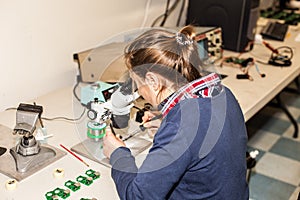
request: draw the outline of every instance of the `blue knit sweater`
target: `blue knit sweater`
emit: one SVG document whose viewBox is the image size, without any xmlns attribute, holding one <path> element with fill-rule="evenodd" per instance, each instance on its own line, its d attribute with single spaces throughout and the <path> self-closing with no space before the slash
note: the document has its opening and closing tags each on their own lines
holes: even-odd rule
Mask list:
<svg viewBox="0 0 300 200">
<path fill-rule="evenodd" d="M 112 154 L 110 160 L 112 167 L 112 177 L 115 182 L 120 199 L 127 199 L 131 200 L 138 199 L 181 199 L 196 199 L 249 200 L 248 186 L 246 180 L 246 151 L 247 135 L 243 115 L 237 102 L 230 90 L 224 87 L 223 91 L 215 97 L 209 98 L 204 98 L 186 99 L 177 104 L 167 115 L 163 120 L 161 125 L 154 138 L 153 145 L 148 154 L 141 167 L 137 168 L 135 161 L 129 149 L 125 147 L 121 147 L 115 150 Z"/>
</svg>

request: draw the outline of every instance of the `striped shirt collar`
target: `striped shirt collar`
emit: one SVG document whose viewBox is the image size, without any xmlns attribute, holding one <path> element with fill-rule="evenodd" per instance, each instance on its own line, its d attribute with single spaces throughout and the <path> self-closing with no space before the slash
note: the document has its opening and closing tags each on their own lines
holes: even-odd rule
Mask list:
<svg viewBox="0 0 300 200">
<path fill-rule="evenodd" d="M 218 74 L 214 73 L 212 73 L 208 75 L 199 79 L 193 81 L 180 88 L 177 92 L 173 94 L 166 99 L 160 104 L 159 108 L 161 108 L 162 115 L 165 117 L 174 106 L 182 100 L 190 98 L 208 98 L 216 95 L 220 93 L 222 89 L 221 80 Z"/>
</svg>

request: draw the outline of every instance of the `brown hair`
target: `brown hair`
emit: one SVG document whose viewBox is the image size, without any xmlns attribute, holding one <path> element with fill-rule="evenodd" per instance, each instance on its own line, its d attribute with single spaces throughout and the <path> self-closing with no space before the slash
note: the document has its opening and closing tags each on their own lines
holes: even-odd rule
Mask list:
<svg viewBox="0 0 300 200">
<path fill-rule="evenodd" d="M 138 75 L 142 78 L 145 78 L 146 73 L 150 71 L 158 73 L 162 76 L 175 83 L 178 83 L 178 86 L 192 81 L 201 77 L 201 68 L 202 64 L 198 52 L 197 43 L 194 41 L 195 33 L 193 26 L 186 26 L 176 33 L 163 29 L 152 29 L 147 31 L 138 37 L 130 44 L 125 48 L 125 62 L 129 70 L 133 70 Z"/>
</svg>

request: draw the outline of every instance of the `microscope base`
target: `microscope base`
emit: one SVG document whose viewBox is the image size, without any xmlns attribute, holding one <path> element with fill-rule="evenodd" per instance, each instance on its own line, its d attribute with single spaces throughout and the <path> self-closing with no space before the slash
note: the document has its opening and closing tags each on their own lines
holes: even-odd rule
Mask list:
<svg viewBox="0 0 300 200">
<path fill-rule="evenodd" d="M 41 165 L 49 159 L 53 158 L 56 154 L 55 151 L 50 148 L 42 146 L 41 145 L 39 153 L 35 154 L 36 155 L 25 156 L 21 155 L 17 152 L 16 147 L 11 148 L 10 151 L 10 152 L 13 157 L 15 161 L 16 169 L 19 172 L 24 173 L 31 169 L 32 168 L 38 165 Z"/>
<path fill-rule="evenodd" d="M 0 157 L 0 173 L 2 173 L 8 176 L 17 180 L 18 181 L 20 181 L 30 176 L 46 167 L 50 164 L 54 162 L 63 157 L 63 156 L 67 154 L 63 151 L 55 147 L 51 146 L 47 144 L 43 144 L 42 146 L 41 144 L 41 149 L 40 153 L 35 155 L 22 157 L 24 156 L 17 154 L 17 160 L 18 158 L 17 164 L 13 154 L 17 153 L 15 151 L 15 147 L 12 148 L 1 156 Z M 47 152 L 50 148 L 51 153 Z M 17 171 L 17 167 L 18 165 L 18 169 Z M 42 153 L 41 155 L 38 154 Z"/>
</svg>

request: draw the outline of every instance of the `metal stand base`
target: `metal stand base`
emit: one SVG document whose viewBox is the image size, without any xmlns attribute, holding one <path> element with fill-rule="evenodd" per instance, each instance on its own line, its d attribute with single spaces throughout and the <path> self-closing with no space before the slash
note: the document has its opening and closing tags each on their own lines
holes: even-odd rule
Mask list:
<svg viewBox="0 0 300 200">
<path fill-rule="evenodd" d="M 17 148 L 15 147 L 11 148 L 10 151 L 10 152 L 14 159 L 16 164 L 16 169 L 17 171 L 22 173 L 26 172 L 35 166 L 40 165 L 41 165 L 48 160 L 56 156 L 56 152 L 50 148 L 41 146 L 40 149 L 39 153 L 34 155 L 26 156 L 21 155 L 17 152 Z"/>
<path fill-rule="evenodd" d="M 89 139 L 87 139 L 82 142 L 72 147 L 71 150 L 72 150 L 77 153 L 94 161 L 104 165 L 110 167 L 109 160 L 103 155 L 102 144 L 102 138 L 101 140 L 97 142 L 93 140 Z M 149 147 L 149 146 L 153 143 L 149 141 L 141 138 L 135 137 L 133 137 L 126 141 L 126 146 L 131 149 L 133 156 L 137 155 Z"/>
<path fill-rule="evenodd" d="M 38 154 L 29 156 L 23 156 L 16 153 L 16 139 L 19 138 L 11 134 L 13 130 L 7 127 L 0 124 L 0 146 L 9 150 L 3 153 L 0 157 L 0 173 L 1 173 L 17 180 L 20 181 L 30 176 L 39 171 L 66 155 L 67 153 L 57 148 L 47 144 L 41 144 L 40 146 L 41 150 Z M 14 155 L 15 153 L 18 161 L 15 160 Z M 17 165 L 18 167 L 19 170 L 17 170 Z"/>
</svg>

